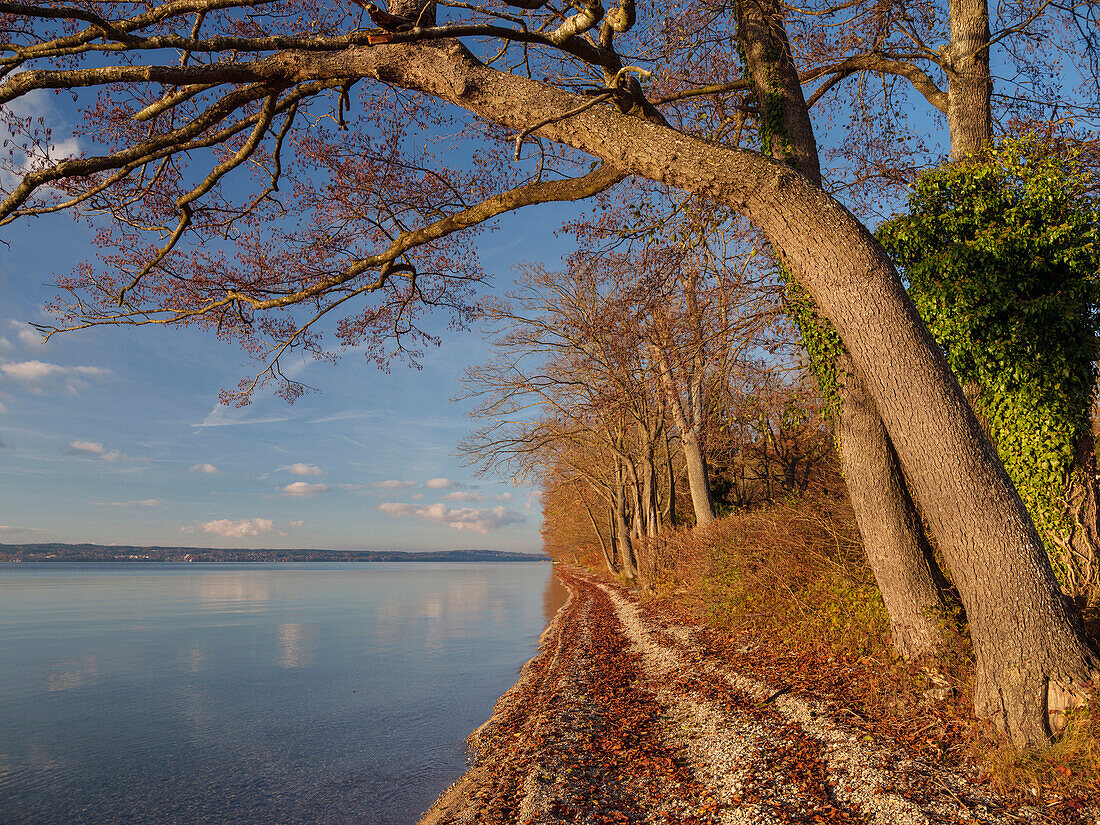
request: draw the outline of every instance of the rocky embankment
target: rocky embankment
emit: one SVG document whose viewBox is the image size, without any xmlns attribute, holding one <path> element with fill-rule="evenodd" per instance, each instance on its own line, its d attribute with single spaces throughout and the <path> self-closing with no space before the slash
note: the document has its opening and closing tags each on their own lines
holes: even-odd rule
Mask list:
<svg viewBox="0 0 1100 825">
<path fill-rule="evenodd" d="M 1009 808 L 949 770 L 914 758 L 892 744 L 847 727 L 815 703 L 734 673 L 703 643 L 703 628 L 686 627 L 641 609 L 631 593 L 575 570 L 557 571 L 572 595 L 543 635 L 539 654 L 525 666 L 517 684 L 499 700 L 493 717 L 469 738 L 473 762 L 469 772 L 445 792 L 421 820 L 421 825 L 592 823 L 676 823 L 680 825 L 762 823 L 857 823 L 896 824 L 1050 822 L 1038 808 Z M 1082 822 L 1097 821 L 1082 811 Z"/>
</svg>

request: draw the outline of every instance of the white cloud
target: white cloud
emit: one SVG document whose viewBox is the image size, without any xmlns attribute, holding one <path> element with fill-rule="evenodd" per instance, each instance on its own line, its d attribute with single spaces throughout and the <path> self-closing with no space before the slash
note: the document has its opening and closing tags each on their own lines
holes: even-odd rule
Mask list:
<svg viewBox="0 0 1100 825">
<path fill-rule="evenodd" d="M 149 463 L 149 458 L 137 458 L 125 454 L 115 449 L 108 450 L 102 443 L 88 440 L 79 439 L 71 441 L 68 447 L 68 453 L 75 456 L 87 458 L 94 458 L 109 462 Z"/>
<path fill-rule="evenodd" d="M 372 482 L 371 486 L 375 488 L 389 490 L 406 489 L 415 486 L 415 482 L 410 481 L 388 480 L 377 482 Z"/>
<path fill-rule="evenodd" d="M 0 364 L 0 372 L 9 377 L 26 382 L 35 382 L 48 377 L 80 376 L 87 377 L 101 376 L 110 374 L 110 370 L 101 367 L 83 366 L 68 367 L 36 360 Z"/>
<path fill-rule="evenodd" d="M 149 507 L 160 506 L 163 502 L 157 499 L 149 498 L 151 499 L 119 502 L 93 502 L 93 504 L 104 506 L 134 506 Z"/>
<path fill-rule="evenodd" d="M 296 529 L 301 527 L 305 524 L 303 520 L 296 520 L 288 523 L 288 527 L 292 529 Z"/>
<path fill-rule="evenodd" d="M 193 465 L 189 468 L 192 472 L 196 472 L 206 474 L 215 474 L 221 472 L 219 468 L 209 463 L 199 463 Z"/>
<path fill-rule="evenodd" d="M 511 501 L 515 498 L 511 493 L 505 492 L 505 493 L 494 496 L 495 500 L 499 502 L 507 502 Z"/>
<path fill-rule="evenodd" d="M 102 443 L 85 440 L 75 440 L 70 442 L 69 449 L 70 454 L 87 457 L 94 457 L 105 461 L 112 462 L 118 461 L 124 457 L 118 450 L 107 450 Z"/>
<path fill-rule="evenodd" d="M 482 494 L 470 491 L 454 491 L 443 496 L 443 500 L 462 502 L 485 502 L 486 496 Z"/>
<path fill-rule="evenodd" d="M 0 336 L 0 351 L 7 351 L 12 349 L 14 345 L 4 336 Z"/>
<path fill-rule="evenodd" d="M 199 531 L 214 534 L 228 538 L 241 538 L 249 536 L 258 536 L 262 533 L 271 532 L 274 528 L 273 520 L 260 518 L 238 520 L 220 519 L 200 524 L 181 528 L 181 532 L 190 533 Z"/>
<path fill-rule="evenodd" d="M 32 329 L 22 328 L 15 334 L 20 343 L 26 346 L 34 346 L 43 344 L 43 338 L 42 334 Z"/>
<path fill-rule="evenodd" d="M 281 492 L 297 497 L 309 497 L 329 492 L 332 488 L 327 484 L 312 484 L 305 482 L 295 482 L 280 488 Z"/>
<path fill-rule="evenodd" d="M 425 487 L 429 489 L 445 489 L 462 488 L 466 486 L 448 478 L 432 478 L 425 483 Z"/>
<path fill-rule="evenodd" d="M 466 530 L 484 534 L 511 524 L 526 521 L 525 517 L 521 514 L 503 507 L 497 507 L 490 509 L 468 508 L 451 508 L 442 503 L 424 506 L 408 503 L 387 502 L 379 505 L 378 509 L 394 518 L 415 518 L 444 525 L 457 530 Z"/>
<path fill-rule="evenodd" d="M 106 450 L 102 443 L 85 440 L 74 440 L 69 444 L 71 452 L 76 453 L 85 453 L 95 455 L 100 455 L 105 454 Z"/>
<path fill-rule="evenodd" d="M 324 473 L 317 465 L 310 465 L 299 462 L 280 469 L 284 469 L 293 474 L 303 476 L 316 476 Z"/>
</svg>

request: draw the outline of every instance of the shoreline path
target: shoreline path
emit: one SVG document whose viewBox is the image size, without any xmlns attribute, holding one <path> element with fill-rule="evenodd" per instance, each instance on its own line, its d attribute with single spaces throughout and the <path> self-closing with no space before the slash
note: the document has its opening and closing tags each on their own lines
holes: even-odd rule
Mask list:
<svg viewBox="0 0 1100 825">
<path fill-rule="evenodd" d="M 1045 822 L 1039 811 L 1007 810 L 959 776 L 845 726 L 814 703 L 734 673 L 702 643 L 701 629 L 663 621 L 659 614 L 647 614 L 628 591 L 574 569 L 554 568 L 572 594 L 542 636 L 539 653 L 522 669 L 518 683 L 498 701 L 493 716 L 467 740 L 474 758 L 468 772 L 448 789 L 424 816 L 420 825 L 548 825 L 552 823 L 664 823 L 680 825 L 803 823 L 901 824 Z"/>
</svg>

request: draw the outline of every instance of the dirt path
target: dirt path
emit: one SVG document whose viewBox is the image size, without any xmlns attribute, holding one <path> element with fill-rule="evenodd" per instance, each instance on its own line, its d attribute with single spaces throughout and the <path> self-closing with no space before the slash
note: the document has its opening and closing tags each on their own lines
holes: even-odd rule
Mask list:
<svg viewBox="0 0 1100 825">
<path fill-rule="evenodd" d="M 499 701 L 493 717 L 469 738 L 475 764 L 425 815 L 420 825 L 532 823 L 673 823 L 685 825 L 760 823 L 864 823 L 887 824 L 1043 822 L 1040 812 L 1003 812 L 995 800 L 977 797 L 963 779 L 939 767 L 917 761 L 830 718 L 821 708 L 730 672 L 695 639 L 694 630 L 644 616 L 628 592 L 570 570 L 557 573 L 573 594 L 542 637 L 539 655 L 524 667 L 518 683 Z"/>
</svg>

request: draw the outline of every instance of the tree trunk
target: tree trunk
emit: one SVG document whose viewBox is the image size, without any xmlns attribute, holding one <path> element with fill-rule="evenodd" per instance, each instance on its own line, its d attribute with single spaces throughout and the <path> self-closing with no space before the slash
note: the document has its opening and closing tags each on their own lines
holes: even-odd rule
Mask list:
<svg viewBox="0 0 1100 825">
<path fill-rule="evenodd" d="M 681 431 L 681 444 L 688 476 L 688 482 L 694 509 L 697 526 L 704 526 L 716 521 L 705 459 L 694 427 Z"/>
<path fill-rule="evenodd" d="M 457 41 L 424 41 L 351 50 L 334 56 L 312 55 L 255 63 L 250 77 L 285 77 L 291 70 L 342 77 L 351 73 L 430 93 L 500 125 L 521 131 L 538 124 L 537 135 L 573 147 L 625 171 L 714 200 L 748 217 L 765 235 L 838 333 L 881 416 L 909 484 L 911 494 L 952 571 L 967 611 L 976 658 L 975 710 L 996 722 L 1019 744 L 1047 742 L 1051 720 L 1074 702 L 1100 665 L 1058 589 L 1043 546 L 1027 512 L 950 371 L 943 354 L 926 329 L 885 252 L 848 210 L 790 167 L 750 151 L 726 148 L 676 132 L 643 106 L 625 113 L 613 106 L 582 107 L 584 97 L 483 65 Z"/>
<path fill-rule="evenodd" d="M 672 373 L 667 353 L 660 347 L 650 344 L 650 352 L 656 366 L 672 419 L 680 433 L 680 441 L 687 471 L 689 488 L 695 513 L 697 526 L 704 526 L 716 520 L 707 471 L 698 432 L 698 422 L 690 420 Z M 688 394 L 699 393 L 694 382 Z M 694 406 L 693 399 L 689 397 L 689 405 Z"/>
<path fill-rule="evenodd" d="M 606 567 L 609 574 L 613 575 L 617 572 L 615 568 L 614 560 L 609 548 L 600 531 L 591 509 L 587 502 L 583 498 L 581 501 L 585 508 L 589 516 L 592 528 L 600 544 L 601 554 Z"/>
<path fill-rule="evenodd" d="M 617 458 L 615 473 L 613 497 L 613 513 L 615 521 L 615 532 L 621 573 L 628 579 L 635 580 L 636 572 L 633 549 L 630 536 L 630 529 L 626 516 L 626 494 L 621 462 Z"/>
<path fill-rule="evenodd" d="M 642 486 L 642 497 L 644 504 L 644 520 L 647 538 L 655 538 L 659 533 L 659 522 L 656 498 L 655 472 L 652 442 L 647 442 L 643 453 L 642 466 L 643 481 Z"/>
<path fill-rule="evenodd" d="M 891 443 L 877 411 L 862 382 L 853 373 L 850 359 L 843 357 L 838 361 L 841 407 L 835 430 L 843 471 L 863 545 L 890 618 L 892 642 L 896 652 L 908 661 L 933 653 L 940 632 L 936 620 L 942 608 L 942 578 L 912 502 Z"/>
<path fill-rule="evenodd" d="M 941 578 L 892 445 L 866 388 L 845 354 L 834 365 L 842 410 L 833 425 L 844 472 L 844 477 L 862 541 L 889 616 L 894 650 L 907 661 L 933 652 L 937 634 L 934 612 L 940 605 L 940 593 L 934 582 L 933 572 Z M 821 185 L 819 155 L 802 89 L 790 51 L 780 7 L 774 0 L 742 0 L 739 6 L 738 31 L 760 109 L 764 134 L 771 135 L 769 149 L 772 156 L 792 164 L 816 185 Z M 771 491 L 765 439 L 765 471 Z"/>
<path fill-rule="evenodd" d="M 950 16 L 951 40 L 943 57 L 942 64 L 948 79 L 948 95 L 947 114 L 953 162 L 960 162 L 980 151 L 992 139 L 992 124 L 991 103 L 992 85 L 989 50 L 990 32 L 987 0 L 950 0 Z"/>
<path fill-rule="evenodd" d="M 668 476 L 668 501 L 666 511 L 666 517 L 668 525 L 674 529 L 678 524 L 678 520 L 676 506 L 676 479 L 669 440 L 669 436 L 666 430 L 664 435 L 665 457 L 665 463 Z"/>
</svg>

